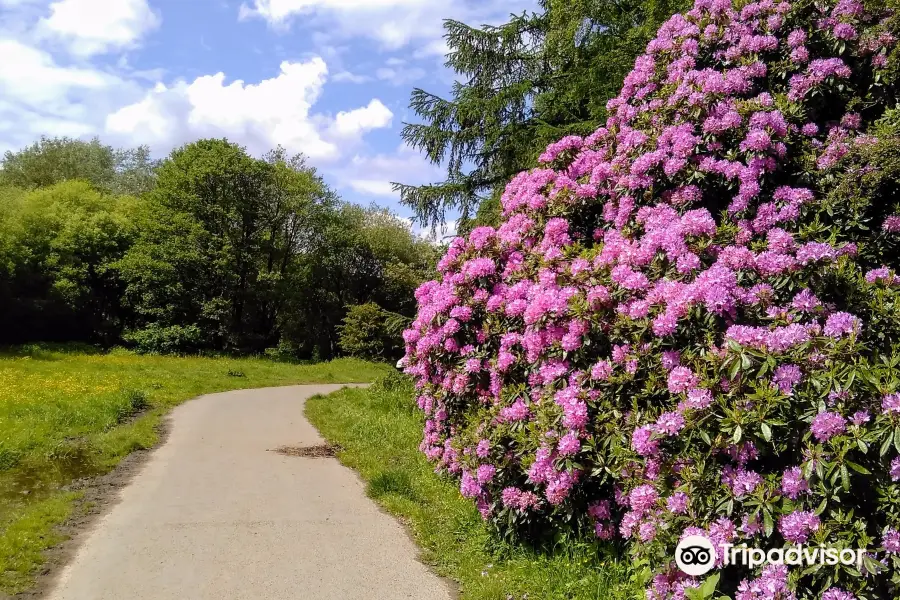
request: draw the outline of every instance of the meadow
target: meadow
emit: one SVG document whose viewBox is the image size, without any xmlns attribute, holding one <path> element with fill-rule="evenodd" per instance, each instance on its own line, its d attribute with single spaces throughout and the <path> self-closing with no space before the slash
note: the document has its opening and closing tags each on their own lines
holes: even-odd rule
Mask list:
<svg viewBox="0 0 900 600">
<path fill-rule="evenodd" d="M 61 540 L 54 528 L 68 518 L 80 495 L 66 489 L 73 481 L 106 473 L 133 451 L 150 448 L 158 441 L 160 420 L 170 408 L 197 395 L 234 389 L 310 383 L 346 383 L 371 381 L 390 367 L 353 359 L 340 359 L 325 363 L 301 365 L 256 358 L 148 356 L 121 351 L 102 353 L 83 347 L 26 346 L 0 352 L 0 591 L 12 594 L 28 588 L 44 560 L 43 551 Z"/>
<path fill-rule="evenodd" d="M 433 467 L 419 450 L 423 421 L 422 413 L 415 407 L 412 382 L 396 373 L 377 381 L 370 389 L 345 389 L 329 395 L 312 397 L 306 404 L 306 416 L 330 442 L 340 446 L 339 461 L 359 472 L 367 486 L 367 494 L 404 523 L 423 551 L 421 559 L 441 575 L 459 583 L 462 600 L 553 600 L 599 598 L 621 600 L 643 597 L 642 587 L 650 572 L 612 556 L 597 543 L 561 538 L 552 547 L 540 550 L 504 542 L 491 532 L 471 502 L 460 495 L 458 484 L 448 478 L 435 474 Z"/>
</svg>

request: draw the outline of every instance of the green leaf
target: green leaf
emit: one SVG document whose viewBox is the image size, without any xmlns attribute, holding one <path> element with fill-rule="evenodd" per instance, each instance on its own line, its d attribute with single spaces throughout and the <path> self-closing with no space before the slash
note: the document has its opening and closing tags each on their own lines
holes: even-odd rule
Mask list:
<svg viewBox="0 0 900 600">
<path fill-rule="evenodd" d="M 880 563 L 867 554 L 863 554 L 863 564 L 867 571 L 874 574 L 880 573 L 885 570 L 885 566 Z"/>
<path fill-rule="evenodd" d="M 863 475 L 871 475 L 871 471 L 860 465 L 849 460 L 845 460 L 844 465 Z"/>
<path fill-rule="evenodd" d="M 842 486 L 845 492 L 850 490 L 850 481 L 849 474 L 847 470 L 846 465 L 841 465 L 840 469 L 840 473 L 842 482 Z"/>
<path fill-rule="evenodd" d="M 742 437 L 742 428 L 739 424 L 735 429 L 732 439 L 733 443 L 737 444 L 738 443 L 739 443 Z"/>
<path fill-rule="evenodd" d="M 697 588 L 684 588 L 685 596 L 690 600 L 705 600 L 704 596 L 703 596 L 701 591 Z"/>
<path fill-rule="evenodd" d="M 737 360 L 734 360 L 729 370 L 729 379 L 733 380 L 736 376 L 741 367 L 741 362 Z"/>
<path fill-rule="evenodd" d="M 700 594 L 701 592 L 703 598 L 711 597 L 714 593 L 718 584 L 720 577 L 720 573 L 717 572 L 707 578 L 699 588 Z"/>
<path fill-rule="evenodd" d="M 761 424 L 761 429 L 763 437 L 767 441 L 771 441 L 772 436 L 772 432 L 771 427 L 766 423 Z"/>
</svg>

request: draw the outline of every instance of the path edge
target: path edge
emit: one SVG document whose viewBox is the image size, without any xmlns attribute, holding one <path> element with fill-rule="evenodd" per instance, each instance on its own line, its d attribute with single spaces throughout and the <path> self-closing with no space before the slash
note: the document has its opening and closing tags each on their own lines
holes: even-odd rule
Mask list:
<svg viewBox="0 0 900 600">
<path fill-rule="evenodd" d="M 367 500 L 371 502 L 379 512 L 399 524 L 404 535 L 416 549 L 415 560 L 425 567 L 429 572 L 437 578 L 446 589 L 451 600 L 459 600 L 463 597 L 460 582 L 448 576 L 442 575 L 436 571 L 435 567 L 424 560 L 425 551 L 417 541 L 411 530 L 409 523 L 403 518 L 392 513 L 376 499 L 371 497 L 368 492 L 369 485 L 360 472 L 344 463 L 340 458 L 340 451 L 333 457 L 315 460 L 335 460 L 342 469 L 350 472 L 359 483 Z M 315 396 L 311 397 L 304 400 L 303 417 L 325 442 L 329 444 L 337 444 L 325 435 L 306 415 L 306 402 Z M 340 391 L 340 389 L 322 396 L 329 396 Z"/>
</svg>

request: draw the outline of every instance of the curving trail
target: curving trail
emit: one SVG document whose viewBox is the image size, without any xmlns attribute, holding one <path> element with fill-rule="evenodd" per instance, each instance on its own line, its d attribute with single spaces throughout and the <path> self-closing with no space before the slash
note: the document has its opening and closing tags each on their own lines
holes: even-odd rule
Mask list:
<svg viewBox="0 0 900 600">
<path fill-rule="evenodd" d="M 176 408 L 171 414 L 171 433 L 122 493 L 120 501 L 94 527 L 49 594 L 52 600 L 225 600 L 236 599 L 270 600 L 446 600 L 453 596 L 444 582 L 416 560 L 417 549 L 400 525 L 365 496 L 363 486 L 354 473 L 331 458 L 300 458 L 267 451 L 283 445 L 295 446 L 321 444 L 322 438 L 303 416 L 303 401 L 313 394 L 335 392 L 341 385 L 311 385 L 236 391 L 204 396 Z"/>
</svg>

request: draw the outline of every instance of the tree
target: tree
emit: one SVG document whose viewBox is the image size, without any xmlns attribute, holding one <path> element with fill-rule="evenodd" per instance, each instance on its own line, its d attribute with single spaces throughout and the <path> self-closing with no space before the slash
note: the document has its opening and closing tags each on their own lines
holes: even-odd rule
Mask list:
<svg viewBox="0 0 900 600">
<path fill-rule="evenodd" d="M 102 144 L 96 137 L 88 142 L 65 137 L 59 138 L 42 137 L 39 141 L 17 152 L 7 151 L 3 158 L 0 173 L 0 184 L 27 189 L 46 187 L 65 181 L 78 179 L 88 181 L 96 189 L 117 194 L 140 195 L 152 189 L 154 180 L 153 171 L 155 164 L 150 158 L 149 150 L 146 146 L 130 149 L 118 149 Z"/>
<path fill-rule="evenodd" d="M 443 221 L 447 211 L 459 210 L 461 230 L 469 228 L 477 212 L 479 223 L 496 221 L 501 190 L 513 175 L 532 166 L 547 144 L 568 134 L 588 135 L 606 119 L 606 100 L 614 97 L 636 57 L 664 19 L 687 3 L 683 0 L 541 0 L 541 12 L 516 15 L 505 25 L 476 28 L 454 20 L 445 21 L 445 38 L 450 48 L 446 65 L 459 75 L 448 100 L 418 88 L 412 92 L 410 106 L 423 122 L 406 124 L 401 135 L 408 144 L 423 151 L 432 163 L 447 165 L 446 181 L 422 186 L 395 184 L 404 204 L 414 209 L 418 222 L 434 227 Z"/>
<path fill-rule="evenodd" d="M 385 310 L 373 301 L 365 304 L 348 306 L 342 325 L 338 327 L 340 348 L 348 355 L 368 360 L 399 359 L 403 354 L 402 330 L 411 323 L 411 318 Z"/>
<path fill-rule="evenodd" d="M 204 346 L 234 350 L 260 350 L 277 341 L 278 314 L 283 305 L 284 285 L 289 285 L 297 254 L 310 245 L 316 211 L 333 203 L 335 197 L 300 157 L 288 157 L 280 148 L 261 160 L 249 156 L 244 148 L 224 140 L 202 140 L 177 149 L 157 169 L 157 186 L 148 196 L 142 220 L 142 236 L 119 265 L 128 283 L 126 294 L 141 317 L 138 329 L 152 325 L 177 335 L 179 327 L 197 326 L 206 336 Z"/>
<path fill-rule="evenodd" d="M 285 334 L 308 352 L 331 357 L 340 351 L 338 327 L 344 319 L 350 306 L 375 302 L 385 311 L 411 316 L 415 310 L 414 291 L 430 274 L 436 261 L 436 249 L 428 243 L 415 237 L 407 224 L 382 209 L 343 204 L 320 221 L 321 243 L 298 256 L 299 272 L 298 283 L 291 288 L 291 308 L 287 313 L 290 322 L 286 324 Z"/>
<path fill-rule="evenodd" d="M 136 209 L 135 198 L 100 193 L 84 181 L 67 181 L 29 192 L 5 187 L 0 204 L 0 330 L 4 343 L 34 340 L 85 340 L 114 341 L 118 337 L 126 314 L 120 301 L 122 286 L 113 265 L 124 253 L 137 235 L 132 217 Z"/>
</svg>

